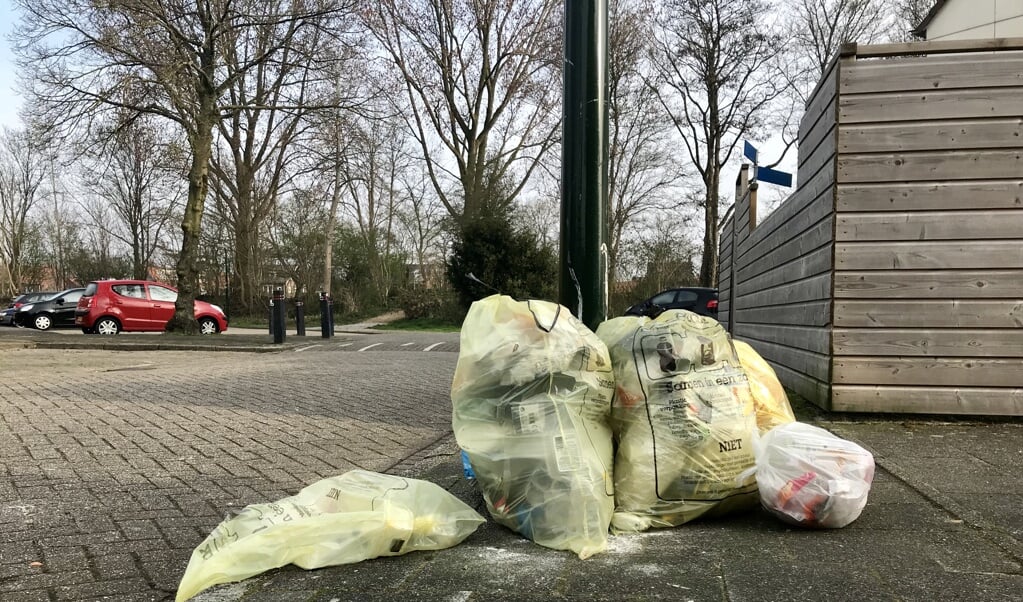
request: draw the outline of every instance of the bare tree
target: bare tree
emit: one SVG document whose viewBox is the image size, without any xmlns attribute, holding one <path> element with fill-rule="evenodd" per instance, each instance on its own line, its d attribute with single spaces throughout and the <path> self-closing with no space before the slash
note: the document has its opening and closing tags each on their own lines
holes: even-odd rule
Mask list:
<svg viewBox="0 0 1023 602">
<path fill-rule="evenodd" d="M 671 117 L 688 155 L 701 177 L 703 188 L 704 229 L 700 283 L 704 286 L 717 286 L 719 191 L 722 168 L 732 157 L 741 138 L 761 136 L 770 105 L 784 91 L 785 85 L 771 70 L 781 49 L 781 38 L 770 30 L 762 18 L 769 7 L 763 0 L 736 2 L 729 0 L 663 0 L 656 17 L 660 27 L 654 59 L 658 69 L 655 91 L 662 105 Z"/>
<path fill-rule="evenodd" d="M 673 204 L 672 197 L 677 195 L 677 187 L 685 174 L 684 164 L 679 161 L 671 140 L 672 126 L 645 82 L 654 74 L 648 62 L 652 21 L 641 0 L 612 0 L 609 4 L 609 61 L 608 72 L 609 154 L 608 163 L 609 239 L 608 268 L 612 278 L 617 276 L 622 241 L 644 213 L 668 210 Z"/>
<path fill-rule="evenodd" d="M 492 206 L 509 206 L 556 141 L 560 120 L 561 2 L 557 0 L 365 0 L 365 11 L 369 26 L 398 71 L 408 99 L 406 118 L 426 160 L 429 178 L 440 201 L 453 218 L 472 217 Z"/>
<path fill-rule="evenodd" d="M 879 41 L 887 34 L 889 26 L 889 15 L 887 4 L 881 0 L 793 0 L 787 22 L 791 26 L 792 42 L 789 48 L 795 59 L 789 69 L 783 71 L 791 80 L 801 101 L 805 102 L 815 86 L 825 73 L 829 64 L 843 43 L 852 42 L 867 44 Z"/>
<path fill-rule="evenodd" d="M 356 139 L 348 133 L 357 129 L 356 121 L 360 114 L 373 114 L 371 109 L 364 110 L 362 105 L 370 103 L 379 96 L 380 90 L 370 83 L 374 78 L 369 66 L 348 48 L 337 44 L 329 50 L 338 54 L 326 67 L 327 77 L 317 89 L 318 107 L 308 115 L 309 127 L 308 134 L 303 141 L 303 154 L 308 163 L 303 172 L 320 180 L 315 190 L 323 195 L 326 202 L 322 273 L 319 290 L 331 296 L 334 268 L 334 244 L 339 212 L 351 170 L 345 169 L 356 146 Z"/>
<path fill-rule="evenodd" d="M 26 241 L 31 229 L 30 214 L 42 197 L 41 188 L 47 175 L 49 155 L 44 145 L 28 131 L 4 128 L 0 145 L 0 261 L 5 277 L 0 281 L 7 289 L 0 289 L 0 294 L 13 294 L 24 286 L 24 267 L 23 263 Z"/>
<path fill-rule="evenodd" d="M 115 239 L 130 249 L 132 278 L 147 279 L 154 255 L 164 233 L 169 229 L 176 205 L 180 204 L 183 188 L 174 185 L 181 172 L 175 168 L 175 149 L 149 117 L 130 117 L 120 126 L 113 124 L 92 144 L 86 145 L 82 178 L 87 188 L 96 194 L 95 202 L 85 204 L 85 210 L 95 228 L 109 235 L 104 240 Z"/>
<path fill-rule="evenodd" d="M 897 40 L 906 41 L 917 39 L 913 32 L 923 21 L 931 10 L 936 4 L 937 0 L 893 0 L 892 5 L 892 10 L 894 14 L 893 39 Z"/>
<path fill-rule="evenodd" d="M 393 276 L 389 271 L 393 265 L 391 259 L 396 249 L 396 232 L 398 210 L 404 199 L 401 182 L 410 168 L 411 161 L 406 146 L 403 125 L 392 116 L 386 118 L 359 119 L 348 133 L 353 145 L 343 164 L 347 191 L 342 206 L 346 215 L 355 226 L 363 242 L 377 299 L 386 299 Z"/>
<path fill-rule="evenodd" d="M 294 280 L 296 287 L 296 296 L 305 302 L 304 293 L 314 288 L 320 275 L 321 265 L 324 258 L 321 252 L 325 230 L 325 208 L 322 203 L 323 193 L 320 186 L 314 182 L 308 182 L 309 188 L 298 186 L 282 196 L 281 202 L 276 204 L 269 222 L 269 236 L 274 254 L 278 263 L 287 275 Z"/>
<path fill-rule="evenodd" d="M 48 240 L 49 258 L 49 267 L 57 287 L 62 289 L 78 283 L 74 277 L 70 259 L 74 250 L 81 247 L 79 224 L 76 222 L 77 214 L 75 209 L 78 199 L 68 192 L 64 179 L 57 177 L 57 160 L 68 161 L 54 153 L 49 156 L 47 177 L 49 202 L 45 212 L 44 233 Z M 64 165 L 60 165 L 64 174 Z"/>
<path fill-rule="evenodd" d="M 255 309 L 264 269 L 264 235 L 269 217 L 279 196 L 296 174 L 296 147 L 307 124 L 306 115 L 322 105 L 329 108 L 347 98 L 315 98 L 315 90 L 331 85 L 332 74 L 353 68 L 350 62 L 357 54 L 360 35 L 351 30 L 356 0 L 335 0 L 331 20 L 333 33 L 328 37 L 317 27 L 294 35 L 282 58 L 257 69 L 244 71 L 243 66 L 278 42 L 279 24 L 266 20 L 238 33 L 240 37 L 226 50 L 225 61 L 231 71 L 243 73 L 226 90 L 231 105 L 237 107 L 230 117 L 218 123 L 218 137 L 212 161 L 213 185 L 220 214 L 225 217 L 233 235 L 234 249 L 233 257 L 236 298 L 247 310 Z M 271 14 L 282 13 L 291 2 L 287 0 L 274 0 L 266 11 Z M 290 56 L 314 56 L 316 61 L 294 61 Z"/>
<path fill-rule="evenodd" d="M 420 165 L 417 169 L 409 169 L 402 174 L 398 183 L 403 202 L 396 210 L 397 235 L 402 242 L 403 248 L 414 263 L 420 278 L 413 277 L 410 283 L 413 287 L 421 283 L 426 283 L 435 275 L 441 273 L 444 254 L 443 238 L 446 227 L 450 222 L 444 209 L 436 199 L 425 172 L 425 167 Z"/>
<path fill-rule="evenodd" d="M 330 0 L 310 4 L 297 0 L 270 4 L 254 0 L 200 0 L 194 3 L 159 0 L 96 3 L 89 0 L 16 0 L 23 17 L 14 34 L 22 75 L 33 84 L 31 94 L 44 122 L 66 130 L 88 124 L 98 113 L 113 108 L 162 116 L 177 125 L 184 134 L 189 147 L 188 194 L 181 225 L 182 245 L 177 264 L 179 294 L 169 330 L 196 333 L 193 306 L 198 289 L 199 247 L 202 220 L 208 189 L 214 130 L 220 120 L 239 109 L 231 105 L 227 91 L 248 72 L 270 66 L 311 60 L 293 47 L 294 40 L 308 29 L 321 27 L 337 6 Z M 238 63 L 226 60 L 251 29 L 270 27 L 275 35 Z"/>
</svg>

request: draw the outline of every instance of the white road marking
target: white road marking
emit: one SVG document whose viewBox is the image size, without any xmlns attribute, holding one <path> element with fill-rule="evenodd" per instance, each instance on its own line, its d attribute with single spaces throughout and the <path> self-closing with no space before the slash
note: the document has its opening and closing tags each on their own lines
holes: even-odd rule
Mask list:
<svg viewBox="0 0 1023 602">
<path fill-rule="evenodd" d="M 347 347 L 352 345 L 354 343 L 346 343 L 338 345 L 340 347 Z"/>
<path fill-rule="evenodd" d="M 408 346 L 413 345 L 416 343 L 414 342 L 408 342 L 403 344 L 400 346 L 404 347 Z"/>
<path fill-rule="evenodd" d="M 371 344 L 364 347 L 358 350 L 360 352 L 365 351 L 374 347 L 381 345 L 383 343 L 374 343 L 376 344 Z"/>
<path fill-rule="evenodd" d="M 319 344 L 316 344 L 298 349 L 295 350 L 296 353 L 304 351 L 312 348 L 322 346 Z"/>
<path fill-rule="evenodd" d="M 444 344 L 444 342 L 443 341 L 428 346 L 423 350 L 426 351 L 430 351 L 435 348 L 439 346 Z"/>
</svg>

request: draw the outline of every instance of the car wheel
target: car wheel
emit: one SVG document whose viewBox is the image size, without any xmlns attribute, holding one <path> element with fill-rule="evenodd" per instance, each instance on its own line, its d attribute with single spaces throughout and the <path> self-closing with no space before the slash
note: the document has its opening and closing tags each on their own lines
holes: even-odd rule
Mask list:
<svg viewBox="0 0 1023 602">
<path fill-rule="evenodd" d="M 33 320 L 33 325 L 36 329 L 45 331 L 52 327 L 52 317 L 49 315 L 44 313 L 36 316 Z"/>
<path fill-rule="evenodd" d="M 205 335 L 216 334 L 218 331 L 217 323 L 214 319 L 207 317 L 199 320 L 199 330 L 201 334 Z"/>
<path fill-rule="evenodd" d="M 120 331 L 120 326 L 116 319 L 105 317 L 97 321 L 93 329 L 95 333 L 102 335 L 117 335 Z"/>
</svg>

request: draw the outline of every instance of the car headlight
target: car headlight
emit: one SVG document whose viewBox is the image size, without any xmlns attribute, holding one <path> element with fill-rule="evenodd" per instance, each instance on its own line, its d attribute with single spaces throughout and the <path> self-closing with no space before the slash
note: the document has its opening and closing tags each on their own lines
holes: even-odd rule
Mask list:
<svg viewBox="0 0 1023 602">
<path fill-rule="evenodd" d="M 34 304 L 25 304 L 27 305 L 23 305 L 17 310 L 20 312 L 26 312 L 31 310 L 34 306 Z"/>
</svg>

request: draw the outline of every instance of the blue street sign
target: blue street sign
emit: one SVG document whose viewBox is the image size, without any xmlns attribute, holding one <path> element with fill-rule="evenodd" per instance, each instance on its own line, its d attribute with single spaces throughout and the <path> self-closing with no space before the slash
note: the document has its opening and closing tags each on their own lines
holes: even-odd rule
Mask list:
<svg viewBox="0 0 1023 602">
<path fill-rule="evenodd" d="M 759 181 L 787 187 L 792 187 L 792 175 L 788 173 L 779 171 L 773 169 L 762 167 L 756 167 L 756 180 Z"/>
<path fill-rule="evenodd" d="M 758 153 L 756 149 L 748 142 L 744 140 L 744 156 L 755 164 L 757 163 L 757 157 Z"/>
</svg>

